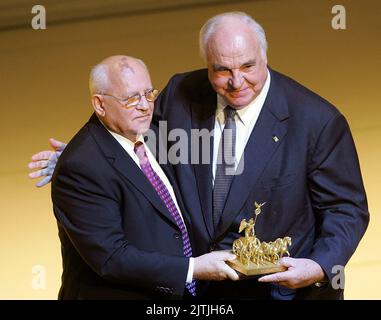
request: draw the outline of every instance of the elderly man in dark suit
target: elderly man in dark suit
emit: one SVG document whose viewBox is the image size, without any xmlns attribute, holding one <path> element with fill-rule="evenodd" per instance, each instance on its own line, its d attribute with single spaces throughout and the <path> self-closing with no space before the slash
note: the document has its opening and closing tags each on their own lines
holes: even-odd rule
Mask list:
<svg viewBox="0 0 381 320">
<path fill-rule="evenodd" d="M 211 142 L 212 161 L 208 165 L 200 160 L 192 165 L 178 165 L 174 167 L 177 180 L 185 197 L 184 201 L 191 215 L 196 238 L 195 247 L 198 253 L 229 248 L 238 236 L 237 232 L 242 219 L 252 217 L 254 210 L 254 202 L 266 203 L 256 225 L 256 235 L 265 242 L 288 235 L 292 238 L 291 255 L 295 258 L 285 258 L 280 261 L 289 270 L 253 280 L 246 280 L 235 283 L 211 284 L 205 292 L 212 297 L 270 298 L 281 299 L 304 298 L 342 298 L 342 290 L 328 284 L 334 275 L 333 266 L 345 266 L 358 244 L 366 229 L 368 222 L 367 203 L 355 148 L 347 122 L 341 113 L 331 104 L 293 80 L 269 68 L 267 64 L 265 33 L 259 24 L 245 14 L 234 12 L 212 17 L 202 28 L 200 34 L 200 49 L 208 68 L 174 76 L 169 82 L 156 104 L 154 121 L 167 120 L 168 130 L 180 127 L 185 129 L 191 137 L 191 129 L 203 129 L 214 130 L 214 138 Z M 234 152 L 237 174 L 228 176 L 217 161 L 222 144 L 221 139 L 227 126 L 234 133 L 235 141 Z M 194 179 L 188 179 L 193 169 Z"/>
<path fill-rule="evenodd" d="M 207 21 L 200 33 L 200 49 L 207 65 L 207 69 L 174 75 L 155 104 L 154 124 L 160 125 L 160 121 L 165 121 L 167 130 L 182 128 L 192 140 L 196 129 L 213 132 L 210 140 L 190 141 L 187 161 L 173 166 L 185 206 L 192 218 L 192 227 L 195 235 L 194 248 L 197 254 L 231 248 L 233 241 L 239 237 L 238 230 L 241 220 L 252 218 L 255 202 L 266 203 L 256 223 L 256 235 L 263 241 L 270 241 L 279 237 L 290 236 L 293 242 L 290 252 L 293 258 L 283 258 L 280 262 L 288 270 L 267 276 L 234 282 L 208 283 L 203 288 L 205 297 L 221 298 L 266 299 L 337 299 L 343 298 L 343 289 L 331 285 L 337 266 L 344 267 L 355 250 L 367 227 L 369 219 L 366 197 L 355 147 L 348 125 L 344 117 L 333 105 L 293 80 L 267 67 L 267 46 L 265 34 L 261 26 L 245 13 L 231 12 L 216 16 Z M 232 148 L 229 161 L 225 159 L 224 147 Z M 39 166 L 46 170 L 55 161 L 48 161 Z M 52 153 L 40 154 L 35 159 L 53 157 Z M 205 161 L 204 153 L 210 153 L 209 161 Z M 167 141 L 169 149 L 177 142 Z"/>
<path fill-rule="evenodd" d="M 125 56 L 113 56 L 104 60 L 91 71 L 90 88 L 94 113 L 87 124 L 76 134 L 60 156 L 52 180 L 52 200 L 62 246 L 63 269 L 62 284 L 59 297 L 63 299 L 123 299 L 176 298 L 195 295 L 195 279 L 238 279 L 237 274 L 223 261 L 235 256 L 225 252 L 209 254 L 193 258 L 190 240 L 192 235 L 189 217 L 183 207 L 175 183 L 170 181 L 170 172 L 164 167 L 159 166 L 141 136 L 150 127 L 154 101 L 158 93 L 152 86 L 149 74 L 143 62 L 137 59 Z"/>
</svg>

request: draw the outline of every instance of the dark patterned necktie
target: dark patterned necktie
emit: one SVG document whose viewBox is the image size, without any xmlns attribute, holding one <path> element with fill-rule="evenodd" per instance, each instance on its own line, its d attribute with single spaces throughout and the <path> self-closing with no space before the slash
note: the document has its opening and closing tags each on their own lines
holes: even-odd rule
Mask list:
<svg viewBox="0 0 381 320">
<path fill-rule="evenodd" d="M 234 118 L 236 110 L 228 106 L 224 110 L 226 119 L 219 146 L 213 192 L 213 220 L 215 229 L 216 229 L 220 220 L 226 201 L 226 200 L 235 171 L 235 156 L 236 134 L 236 124 Z"/>
<path fill-rule="evenodd" d="M 181 231 L 183 244 L 183 252 L 186 257 L 192 257 L 192 250 L 188 233 L 186 229 L 185 225 L 167 188 L 163 182 L 153 169 L 151 166 L 147 156 L 145 148 L 142 142 L 136 142 L 134 147 L 134 151 L 138 157 L 141 169 L 165 205 Z M 195 297 L 195 279 L 190 283 L 186 283 L 186 286 L 189 292 Z"/>
</svg>

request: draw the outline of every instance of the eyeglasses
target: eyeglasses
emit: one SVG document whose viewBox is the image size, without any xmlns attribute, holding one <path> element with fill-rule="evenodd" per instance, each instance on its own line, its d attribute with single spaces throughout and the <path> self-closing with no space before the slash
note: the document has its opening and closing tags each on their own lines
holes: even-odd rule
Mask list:
<svg viewBox="0 0 381 320">
<path fill-rule="evenodd" d="M 149 102 L 154 102 L 157 98 L 160 92 L 160 90 L 156 89 L 152 89 L 145 91 L 144 95 L 138 94 L 136 94 L 132 96 L 122 99 L 106 93 L 99 93 L 105 96 L 109 96 L 113 98 L 119 102 L 123 107 L 128 109 L 129 108 L 136 107 L 140 102 L 142 97 L 145 96 L 146 100 Z"/>
</svg>

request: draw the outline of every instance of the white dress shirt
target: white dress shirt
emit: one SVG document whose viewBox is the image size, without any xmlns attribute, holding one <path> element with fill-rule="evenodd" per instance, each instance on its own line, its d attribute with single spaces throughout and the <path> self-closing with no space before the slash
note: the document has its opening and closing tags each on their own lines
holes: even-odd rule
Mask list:
<svg viewBox="0 0 381 320">
<path fill-rule="evenodd" d="M 247 143 L 258 118 L 269 90 L 271 80 L 269 71 L 267 71 L 267 78 L 263 87 L 259 95 L 250 103 L 245 107 L 237 111 L 235 118 L 236 126 L 236 132 L 235 167 L 236 169 L 242 156 Z M 213 185 L 214 185 L 217 163 L 218 151 L 222 134 L 225 124 L 225 117 L 224 108 L 228 105 L 221 96 L 217 95 L 217 101 L 216 118 L 214 130 L 213 159 L 213 165 L 212 170 L 213 174 L 212 181 Z"/>
<path fill-rule="evenodd" d="M 178 205 L 176 197 L 171 184 L 168 179 L 164 172 L 147 146 L 144 142 L 142 135 L 136 141 L 141 141 L 144 145 L 148 159 L 153 169 L 163 182 L 170 194 L 179 213 L 182 220 L 184 221 L 182 214 Z M 106 128 L 110 133 L 119 143 L 128 154 L 133 160 L 140 169 L 139 159 L 134 151 L 134 147 L 135 143 L 128 139 L 123 136 L 111 131 Z M 192 256 L 189 261 L 189 265 L 188 270 L 186 282 L 191 283 L 193 279 L 194 263 L 194 259 Z M 185 222 L 184 225 L 186 227 Z"/>
</svg>

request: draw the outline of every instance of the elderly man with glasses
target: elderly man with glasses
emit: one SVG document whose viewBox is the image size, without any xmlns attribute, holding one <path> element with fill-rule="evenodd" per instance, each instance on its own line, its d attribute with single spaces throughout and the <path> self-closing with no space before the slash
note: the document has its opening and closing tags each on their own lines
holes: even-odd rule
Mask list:
<svg viewBox="0 0 381 320">
<path fill-rule="evenodd" d="M 233 259 L 234 255 L 226 252 L 212 253 L 194 258 L 192 252 L 192 231 L 187 213 L 184 209 L 177 188 L 167 168 L 159 166 L 141 136 L 149 129 L 153 111 L 153 103 L 159 93 L 152 86 L 148 71 L 142 61 L 128 56 L 113 56 L 106 59 L 92 69 L 90 77 L 90 91 L 94 113 L 87 124 L 74 136 L 60 157 L 52 181 L 52 201 L 62 247 L 63 273 L 59 299 L 137 299 L 195 297 L 196 279 L 211 280 L 238 279 L 238 275 L 224 262 L 228 259 Z"/>
</svg>

